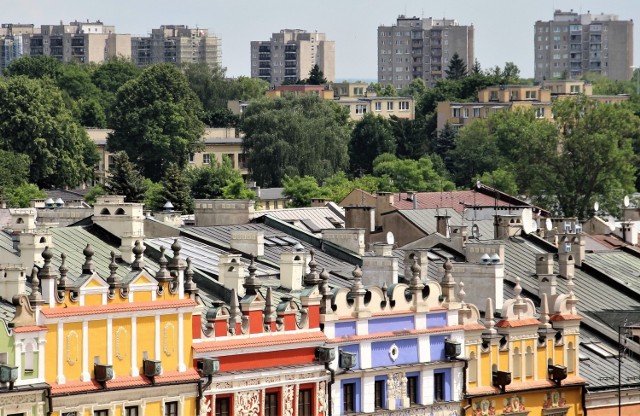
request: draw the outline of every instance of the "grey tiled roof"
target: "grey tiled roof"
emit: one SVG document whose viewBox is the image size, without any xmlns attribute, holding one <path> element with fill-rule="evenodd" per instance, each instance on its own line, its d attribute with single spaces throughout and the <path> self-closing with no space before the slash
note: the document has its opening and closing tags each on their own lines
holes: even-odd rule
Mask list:
<svg viewBox="0 0 640 416">
<path fill-rule="evenodd" d="M 344 216 L 340 217 L 333 212 L 329 207 L 322 207 L 290 208 L 285 209 L 258 211 L 256 213 L 257 216 L 266 215 L 287 222 L 296 220 L 303 222 L 304 226 L 311 232 L 318 232 L 323 229 L 331 229 L 336 228 L 336 223 L 340 223 L 343 228 L 345 221 Z"/>
</svg>

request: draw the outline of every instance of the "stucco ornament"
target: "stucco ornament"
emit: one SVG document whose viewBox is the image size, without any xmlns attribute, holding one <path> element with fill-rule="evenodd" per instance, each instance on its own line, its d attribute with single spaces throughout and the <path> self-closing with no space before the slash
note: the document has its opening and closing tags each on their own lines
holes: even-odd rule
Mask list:
<svg viewBox="0 0 640 416">
<path fill-rule="evenodd" d="M 252 391 L 241 392 L 236 394 L 236 410 L 238 415 L 243 416 L 260 416 L 260 395 L 258 391 L 254 390 Z"/>
<path fill-rule="evenodd" d="M 198 416 L 207 416 L 210 414 L 208 413 L 212 411 L 210 404 L 210 400 L 208 400 L 206 396 L 203 396 L 200 401 L 200 412 Z"/>
<path fill-rule="evenodd" d="M 396 361 L 399 355 L 399 349 L 395 343 L 391 345 L 389 349 L 389 355 L 390 359 L 394 362 Z"/>
<path fill-rule="evenodd" d="M 294 411 L 293 407 L 294 391 L 294 385 L 285 385 L 282 390 L 282 396 L 284 404 L 283 409 L 283 416 L 293 416 Z"/>
<path fill-rule="evenodd" d="M 319 413 L 323 413 L 326 409 L 326 382 L 322 381 L 322 382 L 318 383 L 318 395 L 317 399 L 318 411 Z"/>
</svg>

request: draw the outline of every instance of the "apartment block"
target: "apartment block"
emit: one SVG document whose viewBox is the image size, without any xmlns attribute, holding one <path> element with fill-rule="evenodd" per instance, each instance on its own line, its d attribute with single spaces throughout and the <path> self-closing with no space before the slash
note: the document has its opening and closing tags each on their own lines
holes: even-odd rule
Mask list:
<svg viewBox="0 0 640 416">
<path fill-rule="evenodd" d="M 566 12 L 556 10 L 552 21 L 536 21 L 534 28 L 535 66 L 535 81 L 541 81 L 547 79 L 579 79 L 588 73 L 599 74 L 613 80 L 628 80 L 632 77 L 633 54 L 633 20 L 619 20 L 617 15 L 607 14 L 579 14 L 572 11 Z"/>
<path fill-rule="evenodd" d="M 457 53 L 469 67 L 474 62 L 474 27 L 461 25 L 454 19 L 443 19 L 408 17 L 400 14 L 395 25 L 378 27 L 378 83 L 384 87 L 391 85 L 399 90 L 409 85 L 413 79 L 422 78 L 429 86 L 445 77 L 445 70 L 451 57 Z"/>
<path fill-rule="evenodd" d="M 280 85 L 284 83 L 294 83 L 298 80 L 308 78 L 311 69 L 317 64 L 329 83 L 335 81 L 335 41 L 327 40 L 325 33 L 313 32 L 297 29 L 285 29 L 277 33 L 273 33 L 271 39 L 266 41 L 251 41 L 251 77 L 263 79 L 273 85 Z"/>
<path fill-rule="evenodd" d="M 190 28 L 185 25 L 163 25 L 156 29 L 152 29 L 150 36 L 132 38 L 131 45 L 131 55 L 134 62 L 141 67 L 152 64 L 165 63 L 171 63 L 177 65 L 191 63 L 205 63 L 211 67 L 221 65 L 221 39 L 209 33 L 208 29 L 196 28 Z"/>
<path fill-rule="evenodd" d="M 349 112 L 351 120 L 357 121 L 363 118 L 366 113 L 372 113 L 377 116 L 388 118 L 394 116 L 401 118 L 413 120 L 415 117 L 415 105 L 414 98 L 410 96 L 399 97 L 399 96 L 392 97 L 378 96 L 374 90 L 369 88 L 367 83 L 359 82 L 332 83 L 335 103 L 336 102 L 346 108 Z"/>
<path fill-rule="evenodd" d="M 115 32 L 115 26 L 106 25 L 99 20 L 94 22 L 80 22 L 76 21 L 65 24 L 61 22 L 57 25 L 43 25 L 38 28 L 31 24 L 3 24 L 0 33 L 2 37 L 2 58 L 0 58 L 0 66 L 5 67 L 14 59 L 24 56 L 52 56 L 63 62 L 90 63 L 100 63 L 111 57 L 118 56 L 129 58 L 131 51 L 131 37 L 127 34 L 119 34 Z"/>
</svg>

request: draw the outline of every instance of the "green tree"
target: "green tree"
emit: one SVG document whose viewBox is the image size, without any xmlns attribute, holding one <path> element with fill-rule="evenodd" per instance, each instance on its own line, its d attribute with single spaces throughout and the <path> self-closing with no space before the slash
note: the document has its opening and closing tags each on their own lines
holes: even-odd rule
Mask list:
<svg viewBox="0 0 640 416">
<path fill-rule="evenodd" d="M 425 94 L 428 89 L 424 79 L 420 78 L 414 78 L 408 86 L 398 92 L 398 95 L 403 97 L 408 96 L 413 97 L 415 101 L 419 101 L 421 97 Z"/>
<path fill-rule="evenodd" d="M 170 163 L 167 168 L 164 176 L 161 181 L 162 188 L 160 195 L 165 202 L 171 202 L 173 205 L 175 210 L 185 213 L 193 213 L 193 199 L 190 194 L 190 189 L 188 180 L 184 174 L 176 163 Z"/>
<path fill-rule="evenodd" d="M 237 99 L 247 101 L 259 98 L 265 95 L 265 94 L 269 88 L 269 83 L 262 79 L 240 76 L 234 81 L 236 85 L 235 90 L 237 94 L 230 99 Z"/>
<path fill-rule="evenodd" d="M 34 184 L 29 183 L 25 183 L 8 191 L 7 196 L 8 203 L 9 207 L 24 208 L 29 207 L 31 200 L 36 199 L 42 199 L 46 197 L 46 192 L 38 188 L 38 186 Z"/>
<path fill-rule="evenodd" d="M 142 202 L 144 199 L 147 188 L 146 188 L 144 179 L 140 173 L 129 159 L 125 152 L 121 151 L 113 154 L 113 166 L 108 173 L 110 173 L 105 182 L 105 190 L 112 195 L 121 195 L 125 197 L 125 202 Z"/>
<path fill-rule="evenodd" d="M 327 84 L 327 80 L 324 76 L 323 72 L 320 68 L 318 64 L 315 64 L 313 68 L 310 70 L 309 77 L 306 81 L 307 84 L 312 85 L 323 85 Z"/>
<path fill-rule="evenodd" d="M 59 89 L 53 85 L 51 81 L 31 79 L 23 76 L 15 76 L 0 82 L 0 149 L 26 155 L 31 159 L 28 181 L 34 183 L 43 188 L 56 187 L 74 187 L 92 178 L 94 165 L 99 160 L 95 146 L 90 140 L 85 130 L 74 122 L 71 112 L 65 104 Z"/>
<path fill-rule="evenodd" d="M 214 199 L 223 197 L 223 189 L 227 186 L 229 182 L 235 182 L 238 178 L 242 183 L 242 177 L 240 172 L 232 167 L 231 160 L 225 156 L 221 163 L 214 159 L 209 165 L 204 165 L 201 167 L 195 167 L 189 168 L 184 172 L 190 184 L 191 194 L 194 199 Z"/>
<path fill-rule="evenodd" d="M 247 185 L 240 177 L 228 181 L 226 186 L 222 188 L 222 197 L 225 199 L 243 199 L 254 200 L 256 196 L 255 192 L 247 187 Z"/>
<path fill-rule="evenodd" d="M 201 139 L 204 132 L 204 126 L 202 122 L 202 107 L 197 97 L 189 86 L 185 77 L 175 66 L 167 64 L 159 64 L 146 68 L 140 76 L 125 83 L 118 91 L 110 122 L 114 130 L 108 137 L 107 147 L 109 151 L 125 151 L 129 157 L 140 169 L 143 175 L 153 180 L 161 178 L 170 164 L 175 163 L 180 170 L 188 163 L 190 153 L 202 149 L 203 145 Z"/>
<path fill-rule="evenodd" d="M 75 111 L 77 114 L 75 117 L 79 124 L 86 127 L 105 128 L 107 125 L 107 120 L 104 108 L 96 98 L 82 99 L 82 98 L 76 101 L 76 106 Z"/>
<path fill-rule="evenodd" d="M 439 175 L 435 170 L 432 162 L 429 157 L 424 157 L 417 161 L 408 159 L 399 159 L 391 154 L 382 154 L 374 160 L 374 164 L 373 175 L 380 178 L 389 178 L 396 191 L 438 191 L 451 190 L 455 188 L 454 184 Z"/>
<path fill-rule="evenodd" d="M 158 211 L 162 210 L 164 205 L 167 201 L 164 195 L 164 188 L 162 182 L 154 182 L 147 178 L 145 178 L 145 185 L 147 189 L 145 194 L 144 203 L 145 209 L 149 209 L 153 211 Z"/>
<path fill-rule="evenodd" d="M 25 184 L 29 174 L 30 160 L 28 156 L 23 154 L 0 150 L 0 197 L 6 198 L 9 192 L 18 187 Z"/>
<path fill-rule="evenodd" d="M 348 162 L 347 150 L 350 128 L 348 113 L 343 107 L 333 102 L 324 100 L 314 95 L 293 96 L 288 95 L 280 98 L 256 100 L 249 107 L 241 122 L 241 129 L 246 133 L 242 143 L 247 155 L 251 177 L 261 187 L 270 187 L 279 186 L 286 173 L 289 177 L 309 175 L 321 180 L 340 170 L 344 170 Z"/>
<path fill-rule="evenodd" d="M 291 200 L 291 207 L 305 207 L 311 205 L 311 199 L 320 197 L 323 195 L 323 191 L 314 177 L 310 176 L 306 176 L 302 177 L 298 176 L 290 177 L 286 174 L 283 180 L 284 189 L 282 194 Z"/>
<path fill-rule="evenodd" d="M 456 138 L 459 130 L 447 123 L 443 129 L 439 131 L 437 131 L 431 145 L 432 152 L 441 157 L 447 169 L 451 171 L 454 166 L 453 160 L 449 154 L 456 146 Z"/>
<path fill-rule="evenodd" d="M 445 70 L 446 78 L 452 80 L 460 80 L 464 78 L 467 74 L 467 66 L 457 52 L 452 55 L 447 68 Z"/>
<path fill-rule="evenodd" d="M 499 164 L 500 155 L 495 138 L 491 133 L 489 126 L 488 120 L 476 120 L 463 128 L 459 130 L 457 137 L 455 139 L 455 147 L 444 155 L 454 162 L 451 171 L 457 185 L 467 185 L 471 179 L 485 172 L 491 172 L 498 168 Z"/>
<path fill-rule="evenodd" d="M 503 168 L 499 168 L 491 172 L 486 172 L 475 179 L 491 187 L 511 195 L 518 195 L 518 186 L 514 174 L 510 171 Z"/>
<path fill-rule="evenodd" d="M 396 156 L 403 158 L 418 159 L 427 153 L 428 147 L 428 137 L 426 120 L 423 117 L 412 120 L 397 117 L 393 115 L 389 118 L 389 123 L 397 144 L 396 151 Z"/>
<path fill-rule="evenodd" d="M 384 153 L 391 153 L 395 154 L 396 146 L 396 140 L 388 120 L 379 116 L 367 112 L 361 120 L 357 122 L 352 132 L 348 148 L 349 152 L 350 172 L 356 174 L 371 173 L 373 168 L 373 160 L 378 156 Z"/>
<path fill-rule="evenodd" d="M 62 63 L 55 58 L 50 56 L 25 56 L 10 62 L 10 63 L 5 70 L 5 75 L 10 77 L 23 75 L 35 79 L 42 79 L 46 77 L 56 80 L 62 71 Z"/>
<path fill-rule="evenodd" d="M 96 185 L 87 192 L 84 197 L 86 203 L 93 205 L 96 201 L 98 196 L 106 195 L 107 193 L 104 188 L 100 185 Z"/>
<path fill-rule="evenodd" d="M 118 89 L 128 81 L 134 79 L 140 75 L 141 71 L 131 60 L 120 57 L 112 57 L 95 69 L 91 75 L 92 82 L 98 89 L 100 93 L 100 101 L 108 120 L 110 116 L 111 108 L 115 102 Z"/>
</svg>

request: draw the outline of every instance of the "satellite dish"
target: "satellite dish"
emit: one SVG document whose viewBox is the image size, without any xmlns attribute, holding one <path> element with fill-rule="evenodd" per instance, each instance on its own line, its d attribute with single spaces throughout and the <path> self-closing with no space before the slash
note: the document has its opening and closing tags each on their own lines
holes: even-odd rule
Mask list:
<svg viewBox="0 0 640 416">
<path fill-rule="evenodd" d="M 608 220 L 607 225 L 610 230 L 611 233 L 615 232 L 616 227 L 616 223 L 613 217 L 610 217 Z"/>
<path fill-rule="evenodd" d="M 552 223 L 550 218 L 547 218 L 545 221 L 545 227 L 547 231 L 551 231 L 552 229 Z"/>
<path fill-rule="evenodd" d="M 480 189 L 481 185 L 481 181 L 479 179 L 478 181 L 477 179 L 476 184 L 477 189 Z"/>
<path fill-rule="evenodd" d="M 395 239 L 393 234 L 390 230 L 386 235 L 386 240 L 387 244 L 393 245 L 395 243 Z"/>
<path fill-rule="evenodd" d="M 479 239 L 480 235 L 479 230 L 479 228 L 477 224 L 473 224 L 472 227 L 471 231 L 472 233 L 472 237 L 475 239 Z"/>
<path fill-rule="evenodd" d="M 628 207 L 630 203 L 629 196 L 627 195 L 626 194 L 623 200 L 624 207 L 626 208 Z"/>
<path fill-rule="evenodd" d="M 599 204 L 597 200 L 594 204 L 594 211 L 596 211 L 596 213 L 599 209 Z"/>
</svg>

